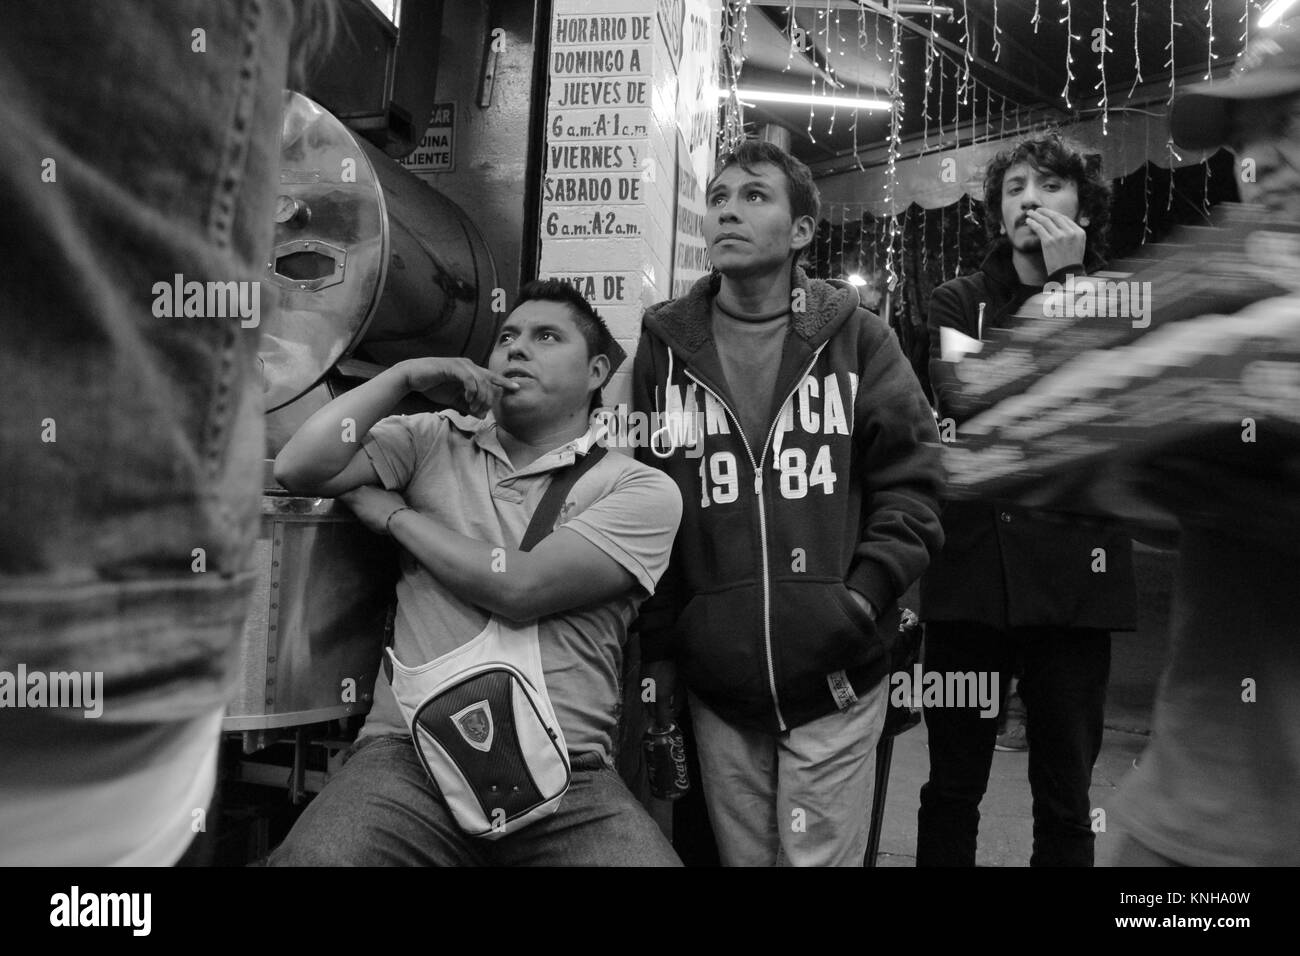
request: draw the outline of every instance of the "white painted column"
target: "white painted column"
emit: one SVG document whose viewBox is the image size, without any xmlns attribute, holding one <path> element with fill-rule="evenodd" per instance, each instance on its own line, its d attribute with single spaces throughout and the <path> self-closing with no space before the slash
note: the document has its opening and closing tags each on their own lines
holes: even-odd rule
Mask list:
<svg viewBox="0 0 1300 956">
<path fill-rule="evenodd" d="M 542 199 L 539 275 L 572 282 L 595 306 L 629 356 L 634 354 L 644 307 L 664 299 L 709 268 L 698 249 L 698 215 L 703 209 L 702 189 L 711 169 L 717 101 L 715 85 L 721 0 L 556 0 L 551 24 L 546 155 Z M 630 401 L 630 358 L 604 391 L 607 407 Z M 679 223 L 687 233 L 678 244 Z"/>
</svg>

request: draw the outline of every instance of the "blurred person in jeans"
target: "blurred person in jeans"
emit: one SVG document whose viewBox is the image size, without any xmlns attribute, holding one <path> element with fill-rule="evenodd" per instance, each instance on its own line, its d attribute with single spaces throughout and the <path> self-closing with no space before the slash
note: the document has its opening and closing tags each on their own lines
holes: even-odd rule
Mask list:
<svg viewBox="0 0 1300 956">
<path fill-rule="evenodd" d="M 156 317 L 153 286 L 160 281 L 256 282 L 271 247 L 281 118 L 294 22 L 301 28 L 303 60 L 333 25 L 326 1 L 240 0 L 236 2 L 96 3 L 44 0 L 8 10 L 0 41 L 0 181 L 6 203 L 0 239 L 7 275 L 0 292 L 0 683 L 9 675 L 10 695 L 0 694 L 0 864 L 171 864 L 182 856 L 212 795 L 221 718 L 233 683 L 253 569 L 264 442 L 262 401 L 256 362 L 260 330 L 239 317 Z M 102 675 L 101 714 L 46 707 L 15 679 L 35 673 Z"/>
</svg>

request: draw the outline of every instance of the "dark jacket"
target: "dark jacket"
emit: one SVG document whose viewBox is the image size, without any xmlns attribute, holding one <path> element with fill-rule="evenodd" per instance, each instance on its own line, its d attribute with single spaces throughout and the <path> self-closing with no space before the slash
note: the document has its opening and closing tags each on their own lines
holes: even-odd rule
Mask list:
<svg viewBox="0 0 1300 956">
<path fill-rule="evenodd" d="M 1127 630 L 1135 629 L 1136 600 L 1130 539 L 1110 524 L 1022 508 L 1006 501 L 982 500 L 948 503 L 943 511 L 945 545 L 921 581 L 921 608 L 926 621 L 973 621 L 996 627 L 1045 626 Z M 977 272 L 951 280 L 934 291 L 930 304 L 931 381 L 940 418 L 961 421 L 971 413 L 951 364 L 940 362 L 940 327 L 950 327 L 976 339 L 980 304 L 984 305 L 983 329 L 1015 327 L 1017 310 L 1041 288 L 1022 285 L 1013 265 L 1009 241 L 1002 239 L 992 249 Z M 1084 274 L 1082 265 L 1061 269 L 1049 280 L 1064 282 L 1066 274 Z"/>
<path fill-rule="evenodd" d="M 785 343 L 763 447 L 750 449 L 742 433 L 712 336 L 710 309 L 721 277 L 702 278 L 684 297 L 653 306 L 647 312 L 632 374 L 636 409 L 650 414 L 684 408 L 700 416 L 698 444 L 688 449 L 688 435 L 662 458 L 641 447 L 638 456 L 666 472 L 681 488 L 685 510 L 669 571 L 643 608 L 639 626 L 646 659 L 673 657 L 689 687 L 730 722 L 770 732 L 784 731 L 830 713 L 837 707 L 826 677 L 843 670 L 857 693 L 875 687 L 887 670 L 887 656 L 872 621 L 854 602 L 847 588 L 861 592 L 885 616 L 943 543 L 937 505 L 943 479 L 938 435 L 922 392 L 887 324 L 859 306 L 855 289 L 814 280 L 795 269 L 794 301 L 807 307 L 794 313 Z"/>
</svg>

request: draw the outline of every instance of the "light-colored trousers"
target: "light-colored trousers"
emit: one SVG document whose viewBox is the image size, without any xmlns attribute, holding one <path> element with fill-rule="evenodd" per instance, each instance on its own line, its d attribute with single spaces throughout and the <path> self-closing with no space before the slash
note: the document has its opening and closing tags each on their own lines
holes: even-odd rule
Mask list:
<svg viewBox="0 0 1300 956">
<path fill-rule="evenodd" d="M 875 754 L 886 713 L 888 682 L 886 678 L 849 707 L 778 735 L 736 727 L 726 722 L 691 693 L 690 704 L 701 766 L 704 794 L 721 861 L 726 866 L 862 866 L 868 842 L 871 808 L 874 790 Z"/>
</svg>

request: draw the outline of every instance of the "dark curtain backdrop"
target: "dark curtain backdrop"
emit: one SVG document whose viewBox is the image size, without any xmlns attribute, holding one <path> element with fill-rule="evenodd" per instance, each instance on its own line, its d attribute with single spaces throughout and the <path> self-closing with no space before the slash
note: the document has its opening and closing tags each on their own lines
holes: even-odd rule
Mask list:
<svg viewBox="0 0 1300 956">
<path fill-rule="evenodd" d="M 900 219 L 901 232 L 894 235 L 894 290 L 887 319 L 930 398 L 926 317 L 930 295 L 939 284 L 977 269 L 989 242 L 982 203 L 963 196 L 958 202 L 940 209 L 925 210 L 913 204 Z M 1239 201 L 1232 154 L 1220 150 L 1206 163 L 1170 170 L 1148 164 L 1130 175 L 1113 181 L 1111 261 L 1132 255 L 1145 241 L 1161 241 L 1176 224 L 1204 224 L 1206 210 L 1219 202 Z M 855 272 L 867 282 L 859 290 L 865 305 L 878 313 L 883 309 L 889 274 L 886 267 L 890 223 L 849 206 L 833 205 L 824 212 L 807 266 L 810 274 L 822 278 L 846 278 Z"/>
</svg>

